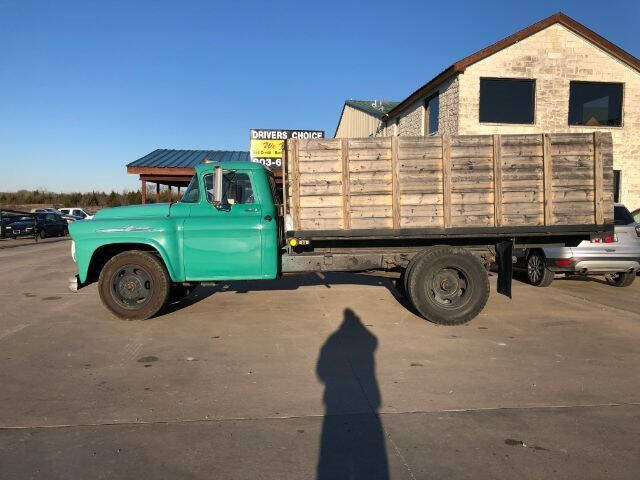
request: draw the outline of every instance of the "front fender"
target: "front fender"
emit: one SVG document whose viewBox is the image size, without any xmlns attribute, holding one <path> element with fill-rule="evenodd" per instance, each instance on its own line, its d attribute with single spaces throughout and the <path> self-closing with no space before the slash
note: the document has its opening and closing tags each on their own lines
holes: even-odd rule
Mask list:
<svg viewBox="0 0 640 480">
<path fill-rule="evenodd" d="M 168 218 L 164 218 L 153 221 L 146 220 L 142 226 L 139 222 L 128 221 L 126 225 L 122 225 L 122 221 L 103 220 L 98 222 L 93 220 L 78 222 L 73 222 L 70 234 L 75 243 L 75 254 L 79 279 L 81 283 L 87 282 L 92 261 L 99 252 L 114 246 L 114 251 L 124 251 L 117 246 L 130 246 L 130 249 L 136 249 L 136 244 L 140 247 L 151 248 L 158 252 L 164 263 L 173 282 L 180 282 L 185 280 L 182 257 L 182 225 L 175 222 Z M 86 222 L 83 226 L 73 224 Z"/>
</svg>

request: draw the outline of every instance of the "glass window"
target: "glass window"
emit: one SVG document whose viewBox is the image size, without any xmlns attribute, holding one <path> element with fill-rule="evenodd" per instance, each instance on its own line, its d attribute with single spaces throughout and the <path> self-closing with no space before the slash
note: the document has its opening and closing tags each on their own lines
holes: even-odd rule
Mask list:
<svg viewBox="0 0 640 480">
<path fill-rule="evenodd" d="M 232 204 L 251 204 L 255 203 L 252 186 L 248 174 L 244 173 L 228 172 L 223 172 L 222 197 L 224 203 Z M 209 174 L 204 176 L 206 195 L 209 202 L 213 202 L 213 175 Z"/>
<path fill-rule="evenodd" d="M 496 79 L 480 78 L 480 98 L 479 121 L 491 123 L 524 124 L 534 124 L 535 87 L 535 80 L 507 79 Z"/>
<path fill-rule="evenodd" d="M 74 215 L 85 219 L 86 215 L 82 210 L 74 210 L 73 216 Z"/>
<path fill-rule="evenodd" d="M 436 95 L 426 100 L 425 105 L 425 133 L 428 135 L 436 134 L 438 132 L 439 124 L 439 95 Z"/>
<path fill-rule="evenodd" d="M 183 203 L 196 203 L 200 201 L 199 183 L 197 174 L 192 177 L 192 178 L 185 192 L 180 201 Z"/>
<path fill-rule="evenodd" d="M 569 110 L 569 125 L 597 126 L 622 126 L 622 83 L 571 82 L 570 87 Z"/>
<path fill-rule="evenodd" d="M 634 223 L 634 219 L 633 217 L 626 207 L 622 206 L 614 206 L 614 225 L 626 225 Z"/>
</svg>

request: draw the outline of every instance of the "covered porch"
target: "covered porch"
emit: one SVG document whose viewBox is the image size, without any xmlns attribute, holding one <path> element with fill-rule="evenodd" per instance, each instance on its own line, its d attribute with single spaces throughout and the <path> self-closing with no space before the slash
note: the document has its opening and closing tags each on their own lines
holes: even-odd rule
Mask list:
<svg viewBox="0 0 640 480">
<path fill-rule="evenodd" d="M 178 150 L 158 149 L 127 165 L 127 173 L 140 176 L 142 203 L 147 203 L 147 193 L 148 184 L 152 184 L 151 194 L 156 203 L 160 203 L 163 190 L 167 192 L 167 201 L 180 199 L 183 187 L 187 187 L 195 171 L 196 166 L 203 163 L 214 162 L 249 161 L 249 152 L 237 151 L 207 150 Z"/>
</svg>

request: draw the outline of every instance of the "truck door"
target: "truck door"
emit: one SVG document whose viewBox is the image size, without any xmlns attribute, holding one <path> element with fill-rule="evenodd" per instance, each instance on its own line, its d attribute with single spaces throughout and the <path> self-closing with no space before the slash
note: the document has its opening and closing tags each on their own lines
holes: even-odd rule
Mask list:
<svg viewBox="0 0 640 480">
<path fill-rule="evenodd" d="M 255 196 L 250 172 L 225 172 L 223 183 L 223 195 L 227 208 L 216 209 L 212 204 L 213 192 L 213 174 L 204 174 L 203 179 L 205 191 L 201 193 L 199 202 L 192 205 L 190 215 L 185 219 L 183 235 L 184 266 L 187 280 L 248 279 L 259 279 L 262 274 L 262 218 L 261 205 Z"/>
</svg>

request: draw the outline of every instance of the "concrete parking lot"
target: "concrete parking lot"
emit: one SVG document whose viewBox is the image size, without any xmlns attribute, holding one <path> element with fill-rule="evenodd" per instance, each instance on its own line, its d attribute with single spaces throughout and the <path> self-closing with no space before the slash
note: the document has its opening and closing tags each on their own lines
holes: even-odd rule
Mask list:
<svg viewBox="0 0 640 480">
<path fill-rule="evenodd" d="M 0 249 L 0 479 L 44 478 L 288 479 L 567 478 L 640 478 L 640 281 L 623 290 L 595 281 L 559 280 L 545 290 L 515 282 L 513 301 L 493 293 L 484 312 L 465 327 L 439 327 L 424 321 L 408 310 L 388 279 L 353 275 L 301 276 L 277 282 L 233 283 L 198 289 L 188 299 L 155 319 L 128 323 L 110 317 L 100 304 L 94 284 L 74 295 L 66 290 L 66 278 L 76 271 L 69 255 L 69 241 Z"/>
</svg>

